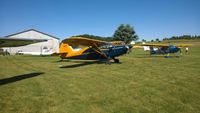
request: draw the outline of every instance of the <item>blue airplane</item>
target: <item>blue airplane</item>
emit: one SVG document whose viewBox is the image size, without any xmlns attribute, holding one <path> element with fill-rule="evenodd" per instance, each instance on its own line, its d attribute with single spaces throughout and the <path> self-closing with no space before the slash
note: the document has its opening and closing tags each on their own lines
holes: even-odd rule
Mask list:
<svg viewBox="0 0 200 113">
<path fill-rule="evenodd" d="M 192 45 L 190 44 L 181 44 L 177 45 L 165 44 L 142 44 L 142 46 L 149 46 L 150 50 L 150 54 L 152 55 L 159 54 L 167 55 L 165 56 L 166 58 L 170 57 L 170 54 L 176 54 L 177 58 L 179 56 L 178 53 L 181 53 L 181 48 L 183 47 L 187 47 Z"/>
</svg>

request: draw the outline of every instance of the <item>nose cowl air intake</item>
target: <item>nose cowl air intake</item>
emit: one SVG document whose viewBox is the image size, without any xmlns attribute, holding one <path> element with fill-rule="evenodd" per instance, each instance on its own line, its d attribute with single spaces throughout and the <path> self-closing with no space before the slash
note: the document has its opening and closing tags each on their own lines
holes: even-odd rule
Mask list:
<svg viewBox="0 0 200 113">
<path fill-rule="evenodd" d="M 130 53 L 131 52 L 131 48 L 134 46 L 131 45 L 127 45 L 125 46 L 127 50 L 126 49 L 126 53 Z"/>
</svg>

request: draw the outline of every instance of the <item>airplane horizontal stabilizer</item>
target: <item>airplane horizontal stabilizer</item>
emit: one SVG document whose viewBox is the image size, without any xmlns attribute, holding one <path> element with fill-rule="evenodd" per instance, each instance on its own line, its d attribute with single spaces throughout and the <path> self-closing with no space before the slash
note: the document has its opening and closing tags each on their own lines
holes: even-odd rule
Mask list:
<svg viewBox="0 0 200 113">
<path fill-rule="evenodd" d="M 58 53 L 54 52 L 56 53 L 52 53 L 51 56 L 59 56 L 68 54 L 68 52 Z"/>
</svg>

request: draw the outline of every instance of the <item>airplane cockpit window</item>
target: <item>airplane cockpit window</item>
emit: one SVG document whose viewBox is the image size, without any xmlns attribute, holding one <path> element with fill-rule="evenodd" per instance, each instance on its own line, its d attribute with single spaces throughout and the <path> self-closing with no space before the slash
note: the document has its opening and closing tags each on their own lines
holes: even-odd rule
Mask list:
<svg viewBox="0 0 200 113">
<path fill-rule="evenodd" d="M 114 46 L 112 45 L 114 44 L 110 43 L 105 45 L 100 46 L 100 49 L 109 49 L 109 48 Z"/>
</svg>

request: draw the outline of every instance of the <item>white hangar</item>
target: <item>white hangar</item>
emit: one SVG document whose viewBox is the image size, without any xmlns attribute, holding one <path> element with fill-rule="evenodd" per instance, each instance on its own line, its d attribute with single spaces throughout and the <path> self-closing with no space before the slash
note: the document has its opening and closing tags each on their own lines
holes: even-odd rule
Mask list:
<svg viewBox="0 0 200 113">
<path fill-rule="evenodd" d="M 31 29 L 24 31 L 13 34 L 6 36 L 4 37 L 11 38 L 18 38 L 22 39 L 24 38 L 28 39 L 26 38 L 35 39 L 44 39 L 48 41 L 36 43 L 24 46 L 17 47 L 13 47 L 5 48 L 3 49 L 11 54 L 16 54 L 18 53 L 23 54 L 40 55 L 47 55 L 51 54 L 55 52 L 59 52 L 59 38 L 56 37 L 39 31 L 34 29 Z"/>
</svg>

